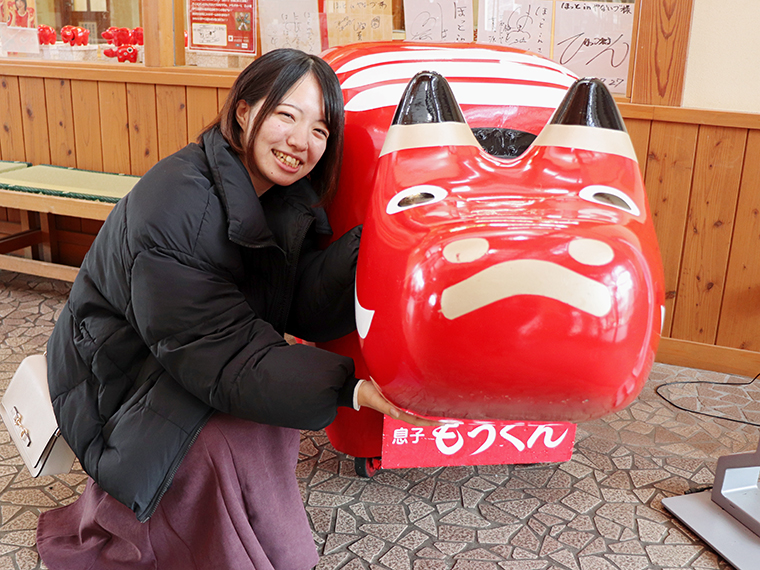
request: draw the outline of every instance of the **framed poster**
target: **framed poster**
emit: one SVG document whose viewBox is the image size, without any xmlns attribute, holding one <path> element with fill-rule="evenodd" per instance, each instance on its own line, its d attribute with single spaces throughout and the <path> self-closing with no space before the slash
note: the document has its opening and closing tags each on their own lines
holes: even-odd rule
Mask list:
<svg viewBox="0 0 760 570">
<path fill-rule="evenodd" d="M 255 0 L 188 0 L 187 5 L 188 33 L 188 48 L 193 50 L 255 55 L 257 43 L 256 28 L 256 7 Z"/>
</svg>

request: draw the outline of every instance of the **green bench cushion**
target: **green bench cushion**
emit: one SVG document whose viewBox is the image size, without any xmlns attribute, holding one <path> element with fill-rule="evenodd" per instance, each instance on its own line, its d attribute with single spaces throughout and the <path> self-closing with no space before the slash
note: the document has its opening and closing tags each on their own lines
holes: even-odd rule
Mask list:
<svg viewBox="0 0 760 570">
<path fill-rule="evenodd" d="M 30 164 L 25 162 L 9 161 L 0 161 L 0 173 L 2 173 L 11 171 L 23 168 L 27 168 Z"/>
<path fill-rule="evenodd" d="M 136 176 L 104 173 L 70 168 L 45 165 L 37 165 L 4 172 L 0 171 L 0 188 L 18 191 L 89 200 L 111 203 L 116 203 L 129 192 L 140 178 Z"/>
</svg>

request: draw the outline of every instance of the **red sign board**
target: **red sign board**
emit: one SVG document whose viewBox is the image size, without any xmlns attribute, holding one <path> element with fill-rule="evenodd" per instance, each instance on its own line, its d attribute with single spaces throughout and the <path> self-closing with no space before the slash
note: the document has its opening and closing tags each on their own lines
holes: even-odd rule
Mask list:
<svg viewBox="0 0 760 570">
<path fill-rule="evenodd" d="M 576 424 L 564 422 L 541 423 L 537 422 L 508 422 L 440 419 L 445 423 L 440 426 L 415 427 L 385 415 L 384 420 L 382 463 L 384 468 L 430 467 L 443 466 L 534 463 L 551 462 L 563 462 L 571 459 L 576 429 Z"/>
<path fill-rule="evenodd" d="M 188 48 L 196 50 L 252 54 L 256 54 L 256 16 L 254 0 L 188 0 Z"/>
</svg>

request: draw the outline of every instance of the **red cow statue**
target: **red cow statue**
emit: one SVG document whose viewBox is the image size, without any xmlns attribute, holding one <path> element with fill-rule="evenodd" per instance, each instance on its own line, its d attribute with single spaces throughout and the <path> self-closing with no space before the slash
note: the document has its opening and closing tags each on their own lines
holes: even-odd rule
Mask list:
<svg viewBox="0 0 760 570">
<path fill-rule="evenodd" d="M 61 38 L 64 43 L 67 43 L 72 46 L 79 46 L 88 45 L 90 31 L 84 28 L 77 26 L 70 26 L 66 25 L 61 30 Z"/>
<path fill-rule="evenodd" d="M 113 48 L 108 48 L 102 51 L 104 56 L 111 58 L 117 58 L 117 62 L 128 62 L 137 63 L 137 49 L 132 45 L 121 45 L 115 49 Z"/>
<path fill-rule="evenodd" d="M 132 30 L 131 36 L 132 38 L 131 44 L 144 45 L 144 32 L 142 27 L 137 27 Z"/>
<path fill-rule="evenodd" d="M 46 25 L 39 25 L 38 28 L 38 33 L 39 43 L 42 45 L 55 45 L 57 37 L 55 29 L 50 26 Z"/>
<path fill-rule="evenodd" d="M 480 44 L 367 43 L 330 49 L 322 55 L 339 76 L 346 106 L 345 146 L 339 191 L 328 210 L 335 237 L 363 222 L 355 296 L 357 333 L 319 346 L 353 357 L 359 378 L 372 378 L 392 404 L 425 416 L 474 420 L 581 421 L 602 417 L 628 406 L 642 389 L 654 361 L 664 312 L 664 278 L 655 233 L 635 152 L 612 96 L 599 80 L 581 79 L 548 59 L 519 50 Z M 370 475 L 382 450 L 383 417 L 372 410 L 342 408 L 327 433 L 335 448 L 356 458 L 357 472 Z"/>
<path fill-rule="evenodd" d="M 127 27 L 116 27 L 112 26 L 107 29 L 101 34 L 103 38 L 107 40 L 107 43 L 118 47 L 124 45 L 132 44 L 132 33 Z"/>
</svg>

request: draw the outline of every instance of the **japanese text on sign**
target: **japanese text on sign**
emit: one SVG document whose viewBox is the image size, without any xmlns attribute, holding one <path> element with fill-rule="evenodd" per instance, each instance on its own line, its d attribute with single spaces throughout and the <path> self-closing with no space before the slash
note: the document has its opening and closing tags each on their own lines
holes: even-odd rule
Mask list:
<svg viewBox="0 0 760 570">
<path fill-rule="evenodd" d="M 277 2 L 263 2 L 259 4 L 260 16 L 260 27 L 262 35 L 262 49 L 263 53 L 279 48 L 290 48 L 299 49 L 308 53 L 317 54 L 321 52 L 321 43 L 319 23 L 319 14 L 317 0 L 281 0 Z"/>
<path fill-rule="evenodd" d="M 500 0 L 487 0 L 481 4 L 479 15 L 479 24 L 478 41 L 482 43 L 498 44 L 523 49 L 550 57 L 553 13 L 553 0 L 510 1 Z"/>
<path fill-rule="evenodd" d="M 473 38 L 473 13 L 472 0 L 405 0 L 404 4 L 405 24 L 407 35 L 407 40 L 416 41 L 439 42 L 471 42 Z"/>
<path fill-rule="evenodd" d="M 514 463 L 529 463 L 545 461 L 565 461 L 571 457 L 575 434 L 575 425 L 563 422 L 553 423 L 474 421 L 452 420 L 436 427 L 413 427 L 386 416 L 384 429 L 383 452 L 383 464 L 388 467 L 423 467 L 427 466 Z"/>
<path fill-rule="evenodd" d="M 390 0 L 330 0 L 325 2 L 325 7 L 329 46 L 342 45 L 355 42 L 392 40 L 392 6 Z"/>
<path fill-rule="evenodd" d="M 634 11 L 631 4 L 596 2 L 559 2 L 556 8 L 553 54 L 553 59 L 568 68 L 581 77 L 587 76 L 598 77 L 614 92 L 625 92 L 630 60 Z"/>
</svg>

